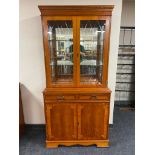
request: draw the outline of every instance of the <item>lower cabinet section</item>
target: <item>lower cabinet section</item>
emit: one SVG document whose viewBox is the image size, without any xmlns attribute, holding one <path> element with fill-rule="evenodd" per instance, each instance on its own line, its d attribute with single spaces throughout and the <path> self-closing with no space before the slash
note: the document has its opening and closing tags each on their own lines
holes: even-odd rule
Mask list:
<svg viewBox="0 0 155 155">
<path fill-rule="evenodd" d="M 108 146 L 108 136 L 109 114 L 109 104 L 108 102 L 102 103 L 93 103 L 81 103 L 75 103 L 77 102 L 69 103 L 71 102 L 65 103 L 61 102 L 61 103 L 52 102 L 50 103 L 45 103 L 46 125 L 46 139 L 47 147 L 52 147 L 60 145 L 72 145 L 79 144 L 86 145 L 97 144 L 97 146 L 103 147 Z"/>
</svg>

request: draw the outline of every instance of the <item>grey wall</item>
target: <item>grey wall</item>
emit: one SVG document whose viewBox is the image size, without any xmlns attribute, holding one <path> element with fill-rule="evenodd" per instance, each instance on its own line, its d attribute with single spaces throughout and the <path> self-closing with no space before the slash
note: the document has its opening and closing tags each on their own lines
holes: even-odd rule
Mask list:
<svg viewBox="0 0 155 155">
<path fill-rule="evenodd" d="M 135 26 L 135 0 L 123 0 L 122 6 L 121 21 L 121 26 Z"/>
<path fill-rule="evenodd" d="M 134 83 L 134 79 L 135 77 L 133 73 L 135 72 L 135 66 L 133 64 L 135 63 L 134 56 L 135 52 L 134 48 L 120 48 L 118 53 L 120 54 L 118 57 L 117 75 L 116 81 L 121 83 L 116 83 L 115 101 L 129 101 L 124 103 L 128 104 L 129 102 L 134 100 L 134 92 L 131 91 L 134 91 L 135 84 Z M 122 10 L 121 21 L 121 26 L 135 26 L 135 1 L 133 0 L 123 0 Z M 121 45 L 126 44 L 124 45 L 128 45 L 131 43 L 133 46 L 135 43 L 135 31 L 133 30 L 131 35 L 131 31 L 127 30 L 125 32 L 125 36 L 124 34 L 124 30 L 122 30 L 121 32 L 120 30 L 120 35 L 119 44 Z M 120 64 L 130 64 L 132 65 L 118 65 Z M 122 54 L 127 54 L 123 56 L 119 56 Z M 116 91 L 118 90 L 127 90 L 125 91 Z M 128 73 L 126 74 L 118 74 L 119 73 Z M 116 102 L 120 104 L 122 103 L 120 102 Z"/>
</svg>

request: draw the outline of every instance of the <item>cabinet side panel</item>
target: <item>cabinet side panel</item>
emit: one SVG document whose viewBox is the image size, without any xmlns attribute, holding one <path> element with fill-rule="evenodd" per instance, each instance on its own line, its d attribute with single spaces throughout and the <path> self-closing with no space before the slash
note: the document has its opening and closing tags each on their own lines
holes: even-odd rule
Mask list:
<svg viewBox="0 0 155 155">
<path fill-rule="evenodd" d="M 42 18 L 42 28 L 43 38 L 44 52 L 44 59 L 45 65 L 46 79 L 46 86 L 47 88 L 50 87 L 51 82 L 50 75 L 51 73 L 49 65 L 50 63 L 50 57 L 48 47 L 48 36 L 47 35 L 48 29 L 46 17 L 42 16 L 41 20 Z"/>
</svg>

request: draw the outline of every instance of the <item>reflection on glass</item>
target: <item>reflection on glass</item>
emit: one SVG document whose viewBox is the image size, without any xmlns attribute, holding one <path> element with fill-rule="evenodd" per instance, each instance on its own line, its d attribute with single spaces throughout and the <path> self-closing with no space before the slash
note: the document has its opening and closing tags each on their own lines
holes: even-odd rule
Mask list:
<svg viewBox="0 0 155 155">
<path fill-rule="evenodd" d="M 67 82 L 72 82 L 73 80 L 73 40 L 72 21 L 48 21 L 48 38 L 50 53 L 50 57 L 51 75 L 52 83 L 58 84 L 59 83 L 63 82 L 63 83 Z"/>
<path fill-rule="evenodd" d="M 80 83 L 83 84 L 101 84 L 102 80 L 103 60 L 103 48 L 105 29 L 105 21 L 97 20 L 85 20 L 80 22 Z"/>
</svg>

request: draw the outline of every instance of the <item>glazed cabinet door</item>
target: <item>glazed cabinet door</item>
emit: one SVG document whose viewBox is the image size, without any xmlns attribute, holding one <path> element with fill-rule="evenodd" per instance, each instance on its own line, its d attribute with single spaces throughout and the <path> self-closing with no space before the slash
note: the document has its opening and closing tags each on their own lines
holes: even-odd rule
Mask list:
<svg viewBox="0 0 155 155">
<path fill-rule="evenodd" d="M 107 17 L 103 16 L 78 16 L 77 19 L 78 39 L 77 39 L 79 44 L 77 49 L 80 54 L 79 53 L 77 61 L 78 63 L 78 75 L 80 80 L 78 81 L 80 86 L 82 87 L 103 86 L 105 87 L 107 82 L 108 58 L 109 48 L 108 50 L 109 41 L 109 37 L 108 39 L 110 27 L 109 26 L 109 20 Z"/>
<path fill-rule="evenodd" d="M 68 16 L 57 16 L 53 17 L 47 16 L 43 18 L 44 38 L 45 59 L 46 71 L 47 86 L 50 87 L 71 87 L 75 86 L 76 77 L 75 73 L 76 65 L 75 61 L 76 57 L 75 58 L 76 47 L 76 43 L 75 45 L 76 39 L 76 17 Z"/>
<path fill-rule="evenodd" d="M 80 103 L 82 104 L 78 104 L 78 139 L 83 140 L 93 140 L 91 139 L 97 140 L 101 140 L 108 139 L 108 133 L 109 115 L 109 104 L 107 103 Z"/>
<path fill-rule="evenodd" d="M 46 128 L 47 132 L 47 139 L 50 140 L 72 140 L 77 138 L 77 133 L 76 108 L 76 104 L 66 103 L 54 103 L 46 105 L 46 116 L 47 124 Z"/>
</svg>

